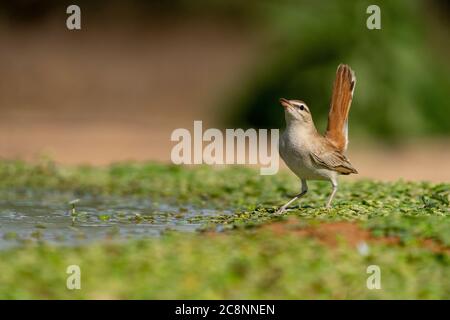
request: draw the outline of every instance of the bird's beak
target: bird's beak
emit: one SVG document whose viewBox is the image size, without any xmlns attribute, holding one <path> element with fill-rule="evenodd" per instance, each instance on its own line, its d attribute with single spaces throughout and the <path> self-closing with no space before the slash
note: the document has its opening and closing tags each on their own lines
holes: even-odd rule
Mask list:
<svg viewBox="0 0 450 320">
<path fill-rule="evenodd" d="M 291 106 L 290 102 L 288 102 L 290 101 L 284 98 L 280 98 L 280 100 L 279 100 L 281 105 L 285 108 L 287 108 Z"/>
</svg>

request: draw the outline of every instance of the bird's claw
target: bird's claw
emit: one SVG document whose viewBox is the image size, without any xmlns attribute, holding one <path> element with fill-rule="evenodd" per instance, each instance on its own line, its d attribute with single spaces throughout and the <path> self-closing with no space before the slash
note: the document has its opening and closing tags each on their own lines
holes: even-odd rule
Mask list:
<svg viewBox="0 0 450 320">
<path fill-rule="evenodd" d="M 277 210 L 274 214 L 277 215 L 281 215 L 287 211 L 287 209 L 283 207 L 281 207 L 281 208 Z"/>
</svg>

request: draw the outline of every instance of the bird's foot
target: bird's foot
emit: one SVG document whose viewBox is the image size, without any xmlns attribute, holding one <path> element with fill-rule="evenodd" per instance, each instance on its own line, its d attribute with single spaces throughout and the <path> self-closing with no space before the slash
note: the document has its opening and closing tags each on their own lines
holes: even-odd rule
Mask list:
<svg viewBox="0 0 450 320">
<path fill-rule="evenodd" d="M 275 215 L 281 215 L 286 212 L 287 212 L 287 208 L 283 206 L 284 207 L 280 207 L 274 214 Z"/>
</svg>

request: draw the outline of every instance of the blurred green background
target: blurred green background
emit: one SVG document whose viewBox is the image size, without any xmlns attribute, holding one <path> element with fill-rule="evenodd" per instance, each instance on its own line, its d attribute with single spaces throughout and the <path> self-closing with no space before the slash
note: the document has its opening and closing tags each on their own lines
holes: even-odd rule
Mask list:
<svg viewBox="0 0 450 320">
<path fill-rule="evenodd" d="M 330 96 L 335 67 L 341 62 L 350 64 L 357 74 L 357 85 L 351 117 L 352 134 L 395 139 L 407 136 L 446 134 L 450 133 L 450 110 L 448 48 L 448 26 L 439 14 L 439 5 L 444 6 L 444 2 L 394 1 L 380 1 L 382 25 L 382 30 L 367 30 L 365 26 L 368 15 L 362 14 L 373 1 L 289 1 L 277 6 L 277 1 L 261 1 L 257 11 L 271 32 L 272 44 L 276 49 L 269 55 L 259 71 L 252 76 L 234 102 L 240 112 L 235 113 L 234 121 L 262 127 L 278 127 L 282 124 L 280 117 L 274 117 L 269 103 L 280 97 L 300 98 L 309 104 L 314 114 L 319 115 L 319 120 L 325 121 L 329 106 Z"/>
<path fill-rule="evenodd" d="M 437 180 L 445 179 L 432 168 L 445 166 L 449 158 L 450 111 L 449 2 L 444 0 L 338 1 L 213 0 L 133 1 L 76 1 L 82 11 L 82 31 L 69 31 L 66 27 L 66 9 L 73 1 L 39 0 L 7 0 L 0 5 L 0 67 L 3 75 L 0 81 L 0 158 L 32 159 L 35 154 L 45 153 L 58 162 L 103 164 L 126 160 L 152 160 L 169 161 L 172 145 L 169 138 L 172 131 L 179 127 L 191 129 L 194 120 L 203 120 L 204 127 L 233 128 L 284 128 L 283 110 L 277 102 L 280 97 L 302 99 L 310 106 L 319 132 L 325 129 L 336 66 L 340 63 L 348 63 L 356 72 L 357 84 L 350 117 L 350 155 L 362 173 L 380 173 L 379 163 L 390 163 L 391 172 L 369 177 Z M 370 30 L 366 27 L 367 7 L 376 3 L 381 9 L 381 30 Z M 368 153 L 370 145 L 382 145 L 386 150 Z M 407 142 L 410 146 L 406 153 L 400 150 Z M 414 174 L 426 170 L 427 174 Z M 423 148 L 433 146 L 433 151 Z"/>
<path fill-rule="evenodd" d="M 349 63 L 356 72 L 358 81 L 351 115 L 352 135 L 357 136 L 372 136 L 390 140 L 409 136 L 446 135 L 450 134 L 449 54 L 448 31 L 449 3 L 444 0 L 425 1 L 409 0 L 383 1 L 309 1 L 305 0 L 287 1 L 264 0 L 252 1 L 224 0 L 209 0 L 135 1 L 76 1 L 91 20 L 112 8 L 134 22 L 141 23 L 156 19 L 183 19 L 187 17 L 198 19 L 218 19 L 245 29 L 250 29 L 263 40 L 264 44 L 257 53 L 258 64 L 236 84 L 232 94 L 222 97 L 224 125 L 251 127 L 283 127 L 283 114 L 273 112 L 274 101 L 281 97 L 298 98 L 308 102 L 320 127 L 325 126 L 335 68 L 340 62 Z M 34 23 L 53 14 L 69 3 L 62 1 L 21 1 L 6 1 L 2 9 L 3 18 L 20 23 Z M 367 30 L 366 23 L 368 16 L 365 9 L 373 3 L 381 7 L 382 30 Z"/>
</svg>

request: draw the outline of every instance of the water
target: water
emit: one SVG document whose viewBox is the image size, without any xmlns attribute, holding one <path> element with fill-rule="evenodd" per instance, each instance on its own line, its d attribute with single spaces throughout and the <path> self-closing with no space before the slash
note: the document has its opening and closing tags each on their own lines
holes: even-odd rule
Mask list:
<svg viewBox="0 0 450 320">
<path fill-rule="evenodd" d="M 146 199 L 107 197 L 82 197 L 75 205 L 76 212 L 72 215 L 72 206 L 68 203 L 75 198 L 71 195 L 59 194 L 14 194 L 0 197 L 0 250 L 30 242 L 44 242 L 56 244 L 73 245 L 82 244 L 104 239 L 113 239 L 118 241 L 127 239 L 159 236 L 168 230 L 191 232 L 195 231 L 211 216 L 227 213 L 222 211 L 206 210 L 197 210 L 189 206 L 183 207 L 176 207 L 165 204 L 158 204 Z"/>
</svg>

